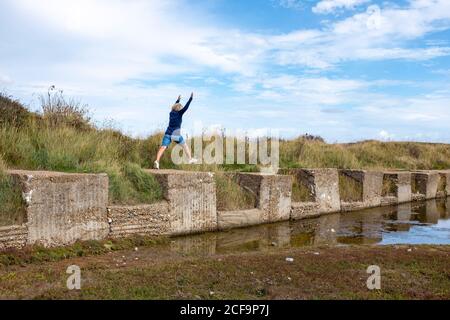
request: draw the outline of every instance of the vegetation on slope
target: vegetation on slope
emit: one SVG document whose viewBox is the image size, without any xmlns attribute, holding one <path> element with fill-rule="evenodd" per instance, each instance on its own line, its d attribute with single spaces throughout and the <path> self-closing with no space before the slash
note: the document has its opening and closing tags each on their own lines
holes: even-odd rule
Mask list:
<svg viewBox="0 0 450 320">
<path fill-rule="evenodd" d="M 42 109 L 40 113 L 31 112 L 19 102 L 0 94 L 0 155 L 5 167 L 18 169 L 41 170 L 50 170 L 68 172 L 106 172 L 110 179 L 110 200 L 114 203 L 130 204 L 154 202 L 161 198 L 161 190 L 154 178 L 146 173 L 142 168 L 151 168 L 162 137 L 162 133 L 156 133 L 145 139 L 133 139 L 112 128 L 97 128 L 90 120 L 87 107 L 74 100 L 66 99 L 62 93 L 51 88 L 48 95 L 41 97 Z M 280 141 L 280 166 L 285 168 L 300 167 L 319 168 L 323 167 L 377 169 L 450 169 L 450 145 L 406 142 L 388 142 L 368 141 L 350 144 L 327 144 L 319 137 L 306 136 L 291 140 Z M 247 206 L 253 200 L 237 196 L 238 188 L 230 181 L 224 180 L 222 176 L 218 176 L 218 203 L 227 203 L 227 207 L 235 208 Z M 213 165 L 181 166 L 177 168 L 188 170 L 233 171 L 258 171 L 255 165 L 236 165 Z M 167 152 L 161 163 L 161 168 L 176 168 Z"/>
</svg>

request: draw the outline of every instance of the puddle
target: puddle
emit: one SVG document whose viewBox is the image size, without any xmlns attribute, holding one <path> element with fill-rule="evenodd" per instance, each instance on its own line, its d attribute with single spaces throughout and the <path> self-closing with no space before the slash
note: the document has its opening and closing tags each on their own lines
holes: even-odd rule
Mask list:
<svg viewBox="0 0 450 320">
<path fill-rule="evenodd" d="M 275 250 L 279 248 L 322 245 L 373 244 L 385 245 L 392 244 L 450 244 L 450 198 L 438 200 L 432 200 L 424 202 L 403 204 L 398 206 L 382 207 L 347 213 L 332 214 L 310 219 L 271 224 L 198 235 L 173 238 L 170 247 L 174 250 L 188 253 L 209 254 L 218 254 L 249 251 Z"/>
</svg>

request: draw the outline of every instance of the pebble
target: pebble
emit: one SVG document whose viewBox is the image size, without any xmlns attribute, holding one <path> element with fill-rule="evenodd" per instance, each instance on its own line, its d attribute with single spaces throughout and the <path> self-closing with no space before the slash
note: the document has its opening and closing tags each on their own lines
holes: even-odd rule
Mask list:
<svg viewBox="0 0 450 320">
<path fill-rule="evenodd" d="M 287 257 L 286 260 L 288 262 L 292 262 L 295 260 L 293 258 L 289 257 Z"/>
<path fill-rule="evenodd" d="M 139 250 L 138 247 L 135 247 L 134 250 L 137 251 Z"/>
</svg>

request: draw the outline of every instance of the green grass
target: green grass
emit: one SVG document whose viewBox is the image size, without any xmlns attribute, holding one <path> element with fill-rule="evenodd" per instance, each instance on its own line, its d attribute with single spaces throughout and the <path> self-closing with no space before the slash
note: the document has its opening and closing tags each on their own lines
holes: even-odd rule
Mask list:
<svg viewBox="0 0 450 320">
<path fill-rule="evenodd" d="M 449 300 L 450 295 L 450 282 L 448 267 L 450 254 L 448 246 L 350 246 L 334 248 L 325 247 L 303 248 L 277 248 L 270 251 L 222 255 L 195 255 L 189 256 L 173 251 L 164 251 L 158 245 L 136 251 L 127 250 L 105 255 L 79 258 L 75 257 L 59 262 L 48 263 L 38 258 L 37 263 L 27 264 L 17 267 L 0 267 L 0 298 L 5 299 L 159 299 L 433 299 Z M 66 286 L 66 268 L 73 264 L 82 266 L 82 290 L 68 290 Z M 366 272 L 369 265 L 379 265 L 382 273 L 381 290 L 368 290 L 366 283 L 369 276 Z M 55 257 L 44 255 L 48 261 L 57 261 L 62 253 L 58 253 Z M 94 252 L 103 250 L 96 245 L 90 246 Z M 286 262 L 286 257 L 291 257 L 295 260 L 290 263 Z"/>
<path fill-rule="evenodd" d="M 298 178 L 297 177 L 293 175 L 292 178 L 292 201 L 295 202 L 313 202 L 315 201 L 315 197 L 313 193 L 304 183 L 300 182 Z"/>
<path fill-rule="evenodd" d="M 163 245 L 168 243 L 168 238 L 162 237 L 146 237 L 137 235 L 132 237 L 121 239 L 113 239 L 98 241 L 94 240 L 86 241 L 81 241 L 69 246 L 53 248 L 47 248 L 39 246 L 26 247 L 20 250 L 14 249 L 5 250 L 0 253 L 0 266 L 5 266 L 24 265 L 37 263 L 54 262 L 72 258 L 93 256 L 107 254 L 112 251 L 131 250 L 137 247 L 151 247 L 155 245 Z"/>
<path fill-rule="evenodd" d="M 217 192 L 216 190 L 217 202 L 217 209 L 223 211 L 232 210 L 236 210 L 251 209 L 256 207 L 256 196 L 239 186 L 239 185 L 233 177 L 232 175 L 228 175 L 221 172 L 216 172 L 215 177 Z"/>
<path fill-rule="evenodd" d="M 362 184 L 347 175 L 343 173 L 339 173 L 339 185 L 340 197 L 342 201 L 349 202 L 355 202 L 363 200 L 363 191 Z"/>
<path fill-rule="evenodd" d="M 6 165 L 5 167 L 2 159 L 0 157 L 0 226 L 19 225 L 25 222 L 26 218 L 25 204 L 23 200 L 22 193 L 18 186 L 13 184 L 12 178 L 5 174 Z"/>
<path fill-rule="evenodd" d="M 395 180 L 388 177 L 389 176 L 384 176 L 383 179 L 382 192 L 382 196 L 396 196 L 397 189 L 396 182 Z"/>
</svg>

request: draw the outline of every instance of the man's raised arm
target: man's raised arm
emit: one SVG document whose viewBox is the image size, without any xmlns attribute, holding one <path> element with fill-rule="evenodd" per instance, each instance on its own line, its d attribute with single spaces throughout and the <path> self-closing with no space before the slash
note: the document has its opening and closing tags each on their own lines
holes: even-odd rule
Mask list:
<svg viewBox="0 0 450 320">
<path fill-rule="evenodd" d="M 194 94 L 192 93 L 189 100 L 188 101 L 185 106 L 180 112 L 182 114 L 184 114 L 188 109 L 190 105 L 193 100 L 193 96 Z"/>
</svg>

